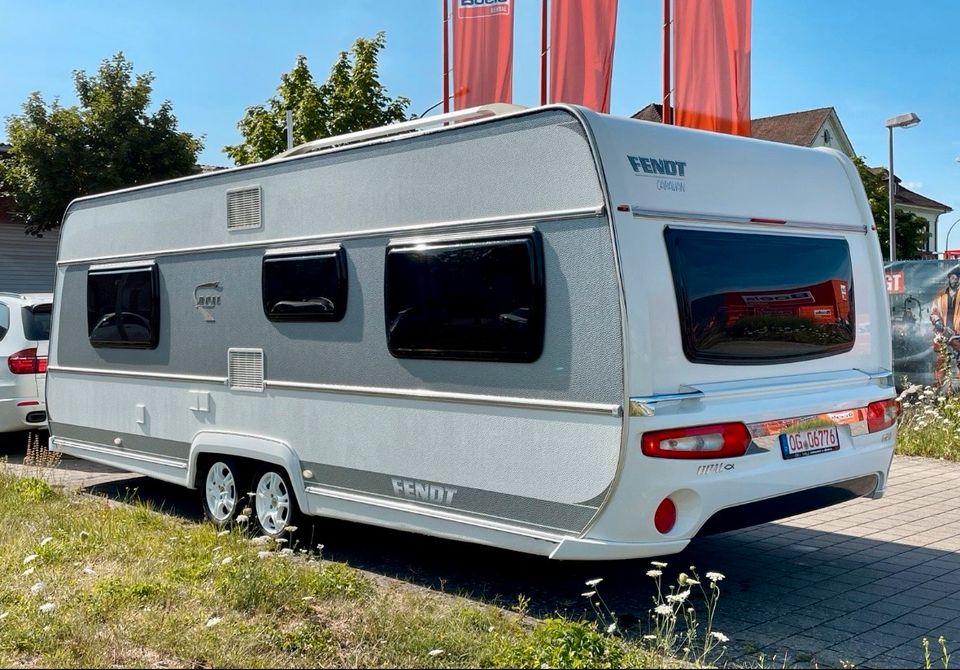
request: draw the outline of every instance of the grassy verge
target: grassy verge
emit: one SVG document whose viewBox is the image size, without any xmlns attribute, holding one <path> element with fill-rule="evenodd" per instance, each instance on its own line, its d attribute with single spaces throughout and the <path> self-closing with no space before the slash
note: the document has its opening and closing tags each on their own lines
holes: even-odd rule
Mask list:
<svg viewBox="0 0 960 670">
<path fill-rule="evenodd" d="M 910 385 L 899 396 L 902 407 L 902 414 L 898 423 L 896 454 L 937 458 L 953 461 L 960 461 L 960 395 L 943 395 L 930 386 Z"/>
<path fill-rule="evenodd" d="M 57 491 L 40 478 L 19 478 L 0 470 L 0 667 L 661 667 L 674 661 L 593 623 L 557 618 L 537 623 L 519 614 L 373 577 L 316 555 L 250 539 L 241 529 L 218 533 L 210 524 L 194 524 L 156 512 L 143 505 L 117 505 L 103 499 Z"/>
</svg>

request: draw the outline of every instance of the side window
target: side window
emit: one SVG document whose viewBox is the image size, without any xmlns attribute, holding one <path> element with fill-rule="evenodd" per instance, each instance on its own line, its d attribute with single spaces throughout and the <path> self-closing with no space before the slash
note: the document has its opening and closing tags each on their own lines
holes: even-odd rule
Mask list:
<svg viewBox="0 0 960 670">
<path fill-rule="evenodd" d="M 263 309 L 267 318 L 272 321 L 340 321 L 345 314 L 347 295 L 346 262 L 344 248 L 282 253 L 269 253 L 264 257 L 262 267 L 262 293 Z"/>
<path fill-rule="evenodd" d="M 90 269 L 87 278 L 87 307 L 89 340 L 94 347 L 141 348 L 154 349 L 158 346 L 160 317 L 158 272 L 155 265 L 146 267 L 105 269 Z"/>
<path fill-rule="evenodd" d="M 10 326 L 9 313 L 9 309 L 5 303 L 0 302 L 0 341 L 3 340 Z"/>
<path fill-rule="evenodd" d="M 542 241 L 539 232 L 500 238 L 449 242 L 397 244 L 387 248 L 385 268 L 385 313 L 388 348 L 394 357 L 517 362 L 533 362 L 540 356 L 543 346 L 545 314 L 545 296 Z"/>
</svg>

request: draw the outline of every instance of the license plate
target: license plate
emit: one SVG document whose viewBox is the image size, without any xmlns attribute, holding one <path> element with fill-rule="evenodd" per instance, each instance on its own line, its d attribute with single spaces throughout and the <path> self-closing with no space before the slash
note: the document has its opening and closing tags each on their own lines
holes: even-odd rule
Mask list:
<svg viewBox="0 0 960 670">
<path fill-rule="evenodd" d="M 780 434 L 779 438 L 783 459 L 789 459 L 813 455 L 836 450 L 840 447 L 838 431 L 834 425 L 830 427 L 821 427 Z"/>
</svg>

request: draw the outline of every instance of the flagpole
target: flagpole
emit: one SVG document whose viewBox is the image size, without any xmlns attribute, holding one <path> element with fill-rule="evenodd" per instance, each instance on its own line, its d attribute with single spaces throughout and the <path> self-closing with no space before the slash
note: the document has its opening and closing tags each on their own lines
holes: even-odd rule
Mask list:
<svg viewBox="0 0 960 670">
<path fill-rule="evenodd" d="M 442 35 L 442 89 L 443 112 L 448 114 L 449 110 L 449 98 L 448 94 L 449 88 L 449 70 L 448 65 L 449 61 L 448 50 L 448 24 L 449 20 L 448 11 L 448 0 L 442 0 L 442 26 L 443 30 Z"/>
<path fill-rule="evenodd" d="M 671 8 L 671 0 L 663 0 L 663 81 L 662 88 L 663 92 L 662 113 L 662 121 L 666 124 L 673 124 L 671 92 L 671 27 L 672 23 Z"/>
<path fill-rule="evenodd" d="M 541 48 L 540 71 L 540 104 L 543 105 L 547 103 L 547 51 L 548 47 L 547 30 L 548 11 L 547 6 L 548 0 L 542 0 L 541 9 Z"/>
</svg>

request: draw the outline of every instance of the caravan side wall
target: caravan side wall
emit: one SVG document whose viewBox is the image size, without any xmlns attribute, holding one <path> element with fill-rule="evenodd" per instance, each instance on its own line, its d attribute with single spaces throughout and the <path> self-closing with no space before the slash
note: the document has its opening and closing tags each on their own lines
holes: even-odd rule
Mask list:
<svg viewBox="0 0 960 670">
<path fill-rule="evenodd" d="M 265 453 L 278 443 L 295 455 L 289 474 L 304 510 L 506 545 L 533 551 L 527 537 L 549 544 L 585 529 L 607 496 L 620 464 L 624 392 L 621 298 L 609 224 L 596 164 L 582 127 L 568 112 L 555 111 L 222 173 L 80 201 L 70 207 L 62 235 L 48 395 L 53 443 L 63 451 L 193 487 L 194 451 L 205 442 L 230 445 L 232 436 L 262 440 Z M 384 319 L 384 259 L 387 246 L 410 240 L 487 239 L 533 228 L 542 236 L 546 283 L 546 321 L 542 355 L 532 363 L 398 359 L 388 353 Z M 261 301 L 261 266 L 266 249 L 340 243 L 346 254 L 348 298 L 344 320 L 333 323 L 268 322 Z M 88 340 L 87 290 L 89 268 L 155 262 L 159 279 L 160 341 L 155 349 L 94 348 Z M 263 350 L 263 392 L 228 387 L 228 349 Z M 227 230 L 227 193 L 258 185 L 262 199 L 261 227 Z M 198 288 L 217 283 L 216 300 L 204 313 L 196 307 Z"/>
</svg>

